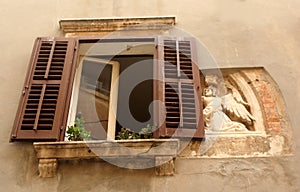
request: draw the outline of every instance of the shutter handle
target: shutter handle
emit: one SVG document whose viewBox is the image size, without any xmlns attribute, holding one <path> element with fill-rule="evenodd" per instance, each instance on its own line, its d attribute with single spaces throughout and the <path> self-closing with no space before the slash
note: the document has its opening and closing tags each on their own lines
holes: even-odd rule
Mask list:
<svg viewBox="0 0 300 192">
<path fill-rule="evenodd" d="M 27 86 L 25 86 L 22 93 L 23 93 L 24 96 L 29 87 Z"/>
</svg>

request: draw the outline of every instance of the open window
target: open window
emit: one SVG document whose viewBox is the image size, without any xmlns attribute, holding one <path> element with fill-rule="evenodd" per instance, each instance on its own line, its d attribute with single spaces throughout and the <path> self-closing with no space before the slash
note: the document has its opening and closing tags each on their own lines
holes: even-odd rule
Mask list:
<svg viewBox="0 0 300 192">
<path fill-rule="evenodd" d="M 62 40 L 55 38 L 38 38 L 33 53 L 31 64 L 25 85 L 23 94 L 13 130 L 11 140 L 63 140 L 67 125 L 72 124 L 77 116 L 82 116 L 85 121 L 85 127 L 92 132 L 92 139 L 114 139 L 117 133 L 123 126 L 137 132 L 148 124 L 153 125 L 156 138 L 185 137 L 201 138 L 204 136 L 200 82 L 196 56 L 196 47 L 191 39 L 172 37 L 164 37 L 156 38 L 151 37 L 147 38 L 91 39 L 85 38 L 79 39 L 67 38 Z M 53 91 L 51 87 L 57 87 L 57 92 Z M 61 79 L 55 79 L 59 74 Z M 48 128 L 44 129 L 45 125 L 43 123 L 47 124 Z M 37 80 L 36 74 L 40 75 Z M 48 110 L 48 106 L 53 107 Z"/>
<path fill-rule="evenodd" d="M 75 118 L 79 116 L 85 120 L 85 128 L 91 132 L 92 139 L 106 139 L 106 135 L 111 138 L 114 138 L 116 121 L 116 113 L 118 93 L 118 84 L 119 70 L 120 66 L 119 62 L 89 57 L 83 57 L 81 56 L 74 80 L 74 83 L 68 124 L 72 124 L 75 120 Z"/>
</svg>

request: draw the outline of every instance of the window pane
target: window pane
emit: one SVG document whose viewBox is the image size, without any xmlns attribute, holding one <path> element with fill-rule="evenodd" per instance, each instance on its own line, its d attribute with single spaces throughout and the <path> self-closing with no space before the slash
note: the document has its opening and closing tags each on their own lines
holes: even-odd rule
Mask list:
<svg viewBox="0 0 300 192">
<path fill-rule="evenodd" d="M 85 122 L 85 128 L 92 132 L 91 135 L 93 139 L 105 139 L 108 126 L 109 107 L 110 95 L 111 82 L 112 70 L 112 65 L 107 64 L 93 61 L 89 61 L 85 60 L 83 63 L 81 78 L 79 94 L 77 110 L 77 114 L 81 114 Z"/>
</svg>

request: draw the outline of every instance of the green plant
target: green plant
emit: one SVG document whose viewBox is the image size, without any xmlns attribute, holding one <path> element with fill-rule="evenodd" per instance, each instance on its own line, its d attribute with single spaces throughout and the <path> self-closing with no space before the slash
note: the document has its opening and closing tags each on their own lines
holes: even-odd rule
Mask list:
<svg viewBox="0 0 300 192">
<path fill-rule="evenodd" d="M 75 119 L 74 125 L 70 126 L 68 126 L 67 135 L 68 140 L 71 141 L 79 141 L 88 140 L 92 139 L 90 137 L 91 132 L 86 130 L 84 127 L 84 121 L 82 117 Z"/>
<path fill-rule="evenodd" d="M 120 140 L 135 139 L 146 139 L 153 138 L 153 125 L 152 127 L 149 123 L 147 126 L 147 127 L 142 128 L 140 132 L 138 133 L 136 133 L 131 130 L 127 128 L 121 128 L 120 132 L 118 132 L 118 136 L 117 134 L 116 139 Z"/>
<path fill-rule="evenodd" d="M 144 128 L 143 127 L 139 133 L 141 137 L 142 136 L 144 139 L 148 139 L 153 138 L 153 126 L 150 125 L 150 124 L 146 124 L 148 125 Z"/>
<path fill-rule="evenodd" d="M 134 132 L 127 128 L 121 128 L 120 132 L 117 133 L 119 134 L 115 137 L 119 140 L 132 139 L 140 139 L 140 135 L 139 134 Z"/>
</svg>

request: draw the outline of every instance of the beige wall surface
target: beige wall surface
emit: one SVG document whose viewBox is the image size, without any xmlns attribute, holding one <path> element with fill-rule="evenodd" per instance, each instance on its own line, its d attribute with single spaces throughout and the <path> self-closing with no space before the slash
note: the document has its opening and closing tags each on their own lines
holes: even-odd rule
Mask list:
<svg viewBox="0 0 300 192">
<path fill-rule="evenodd" d="M 0 179 L 1 191 L 134 191 L 275 191 L 299 191 L 300 169 L 297 163 L 300 159 L 300 132 L 297 126 L 300 122 L 299 114 L 300 84 L 298 77 L 300 73 L 300 1 L 296 0 L 226 0 L 139 0 L 45 0 L 41 1 L 35 0 L 1 0 L 0 5 L 0 40 L 1 44 L 0 81 L 0 126 Z M 139 170 L 130 170 L 119 168 L 103 162 L 85 161 L 61 163 L 59 169 L 57 177 L 48 179 L 38 178 L 37 160 L 31 143 L 9 143 L 9 136 L 17 108 L 34 40 L 38 36 L 63 36 L 58 24 L 59 19 L 70 18 L 97 18 L 106 17 L 161 16 L 174 15 L 177 20 L 177 27 L 194 35 L 204 44 L 214 57 L 220 67 L 245 67 L 264 66 L 280 87 L 287 106 L 287 111 L 291 121 L 295 146 L 295 155 L 288 157 L 251 158 L 235 159 L 181 159 L 176 162 L 176 174 L 172 177 L 156 177 L 153 169 Z"/>
</svg>

